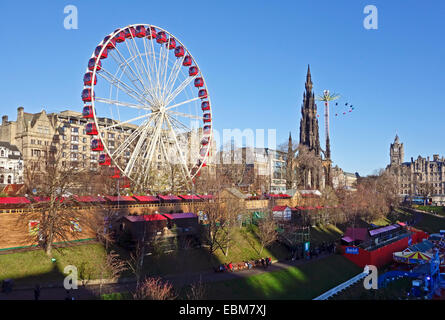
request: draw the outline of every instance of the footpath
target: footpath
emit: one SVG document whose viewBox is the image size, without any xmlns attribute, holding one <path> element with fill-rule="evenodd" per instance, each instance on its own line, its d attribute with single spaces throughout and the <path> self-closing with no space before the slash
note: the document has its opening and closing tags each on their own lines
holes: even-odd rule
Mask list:
<svg viewBox="0 0 445 320">
<path fill-rule="evenodd" d="M 194 273 L 169 275 L 162 277 L 165 280 L 169 281 L 174 287 L 179 288 L 201 281 L 206 283 L 244 278 L 269 272 L 273 272 L 283 270 L 325 258 L 332 255 L 332 253 L 324 253 L 309 260 L 281 261 L 272 261 L 272 265 L 268 266 L 267 268 L 259 267 L 247 270 L 217 273 L 213 271 L 206 271 Z M 134 278 L 125 278 L 115 281 L 106 279 L 102 281 L 102 294 L 106 293 L 121 292 L 131 292 L 135 290 L 136 282 Z M 78 290 L 72 290 L 72 295 L 75 300 L 87 300 L 98 299 L 100 291 L 100 280 L 95 280 L 79 285 Z M 54 283 L 50 284 L 41 284 L 40 300 L 64 300 L 66 296 L 66 291 L 63 287 L 63 283 Z M 13 288 L 12 292 L 7 294 L 2 292 L 0 294 L 0 300 L 34 300 L 34 287 L 21 287 Z"/>
</svg>

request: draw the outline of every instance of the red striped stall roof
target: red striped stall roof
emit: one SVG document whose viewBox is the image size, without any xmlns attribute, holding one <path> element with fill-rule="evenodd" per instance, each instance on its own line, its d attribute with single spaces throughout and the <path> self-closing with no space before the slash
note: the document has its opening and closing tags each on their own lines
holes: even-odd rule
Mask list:
<svg viewBox="0 0 445 320">
<path fill-rule="evenodd" d="M 0 204 L 23 204 L 32 203 L 26 197 L 0 197 Z"/>
<path fill-rule="evenodd" d="M 200 200 L 202 199 L 195 195 L 180 195 L 178 196 L 185 200 Z"/>
<path fill-rule="evenodd" d="M 158 195 L 159 198 L 166 201 L 177 200 L 183 200 L 177 196 L 173 195 Z"/>
<path fill-rule="evenodd" d="M 124 217 L 131 222 L 135 222 L 152 221 L 156 221 L 167 220 L 167 218 L 160 214 L 151 214 L 147 215 L 129 216 Z"/>
<path fill-rule="evenodd" d="M 103 198 L 98 196 L 76 196 L 74 197 L 76 201 L 85 203 L 98 202 L 105 202 L 107 201 Z"/>
<path fill-rule="evenodd" d="M 139 201 L 144 202 L 159 202 L 159 198 L 155 197 L 157 196 L 151 196 L 148 195 L 144 196 L 132 196 L 135 198 Z"/>
<path fill-rule="evenodd" d="M 124 202 L 134 202 L 136 201 L 133 197 L 129 196 L 106 196 L 105 198 L 113 202 L 123 201 Z"/>
<path fill-rule="evenodd" d="M 199 195 L 200 198 L 206 200 L 213 199 L 213 195 L 207 194 L 209 195 Z"/>
<path fill-rule="evenodd" d="M 266 194 L 267 197 L 276 198 L 290 198 L 291 196 L 287 194 Z"/>
<path fill-rule="evenodd" d="M 196 217 L 198 216 L 193 213 L 174 213 L 170 214 L 162 214 L 169 219 L 175 219 L 192 218 L 198 218 Z"/>
</svg>

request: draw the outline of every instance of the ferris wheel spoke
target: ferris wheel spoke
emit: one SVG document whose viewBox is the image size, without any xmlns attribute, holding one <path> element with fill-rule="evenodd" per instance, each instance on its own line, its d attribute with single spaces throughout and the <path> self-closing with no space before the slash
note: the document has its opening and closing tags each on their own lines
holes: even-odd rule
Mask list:
<svg viewBox="0 0 445 320">
<path fill-rule="evenodd" d="M 114 157 L 119 157 L 121 153 L 125 151 L 136 139 L 142 132 L 143 128 L 151 122 L 154 117 L 154 116 L 149 119 L 146 119 L 142 125 L 137 127 L 124 142 L 120 145 L 118 147 L 111 156 Z"/>
<path fill-rule="evenodd" d="M 184 130 L 186 132 L 191 132 L 192 130 L 192 129 L 177 119 L 173 117 L 170 117 L 170 121 L 171 120 L 173 125 L 179 130 Z"/>
<path fill-rule="evenodd" d="M 149 86 L 148 88 L 148 82 L 146 85 L 146 81 L 143 75 L 144 74 L 143 69 L 143 68 L 140 64 L 137 58 L 138 54 L 134 48 L 133 43 L 130 41 L 125 41 L 126 46 L 131 57 L 131 61 L 133 64 L 139 79 L 143 87 L 144 92 L 149 93 L 150 91 Z M 132 47 L 130 50 L 130 46 Z"/>
<path fill-rule="evenodd" d="M 120 89 L 125 92 L 125 93 L 139 102 L 145 104 L 147 103 L 151 105 L 154 103 L 146 97 L 140 94 L 140 93 L 133 89 L 127 84 L 103 68 L 98 72 L 98 76 L 99 75 L 119 90 Z"/>
<path fill-rule="evenodd" d="M 195 76 L 191 76 L 187 78 L 177 87 L 176 87 L 174 91 L 166 97 L 166 105 L 169 105 L 176 97 L 177 96 L 197 77 Z"/>
<path fill-rule="evenodd" d="M 171 110 L 169 109 L 175 108 L 188 103 L 199 100 L 202 98 L 197 97 L 190 99 L 170 106 L 167 105 L 166 110 Z M 168 112 L 172 112 L 174 111 L 170 111 Z"/>
<path fill-rule="evenodd" d="M 179 158 L 181 161 L 181 163 L 184 168 L 186 172 L 186 178 L 190 179 L 191 181 L 191 177 L 187 167 L 185 159 L 183 157 L 181 149 L 178 142 L 177 136 L 170 121 L 168 117 L 167 116 L 166 121 L 167 123 L 173 138 L 174 138 L 174 144 L 178 153 Z"/>
<path fill-rule="evenodd" d="M 149 61 L 149 45 L 147 45 L 147 40 L 144 36 L 143 41 L 146 61 L 147 71 L 147 75 L 149 79 L 150 83 L 150 87 L 153 88 L 154 86 L 153 81 L 151 75 L 151 71 L 152 73 L 151 67 Z"/>
<path fill-rule="evenodd" d="M 142 156 L 143 161 L 142 168 L 145 168 L 143 176 L 145 177 L 147 176 L 150 169 L 154 163 L 153 159 L 154 153 L 155 155 L 156 147 L 160 145 L 157 143 L 162 132 L 163 120 L 163 116 L 162 114 L 159 118 L 154 130 L 154 134 L 146 145 L 146 149 L 145 150 L 143 158 Z"/>
<path fill-rule="evenodd" d="M 142 55 L 136 42 L 134 37 L 132 35 L 132 47 L 135 49 L 133 50 L 136 56 L 139 57 L 141 70 L 141 73 L 144 74 L 147 80 L 147 86 L 152 86 L 151 81 L 150 74 L 148 71 L 147 67 L 144 62 L 142 58 Z"/>
<path fill-rule="evenodd" d="M 129 177 L 131 173 L 136 162 L 140 159 L 139 156 L 141 153 L 142 146 L 146 143 L 147 137 L 151 130 L 152 132 L 152 127 L 147 123 L 148 124 L 144 125 L 140 136 L 138 141 L 130 157 L 130 159 L 124 171 L 124 173 Z"/>
<path fill-rule="evenodd" d="M 175 62 L 174 66 L 173 66 L 166 86 L 166 90 L 164 95 L 163 98 L 165 101 L 165 97 L 170 94 L 172 90 L 174 85 L 176 82 L 180 72 L 185 55 L 181 59 L 177 59 Z"/>
<path fill-rule="evenodd" d="M 99 97 L 95 97 L 94 99 L 95 101 L 105 103 L 114 105 L 118 106 L 122 106 L 139 109 L 147 109 L 147 106 L 143 105 L 133 104 L 135 103 L 124 102 L 116 100 L 105 98 Z"/>
<path fill-rule="evenodd" d="M 117 46 L 115 46 L 115 50 L 111 51 L 111 55 L 117 64 L 119 69 L 120 69 L 125 73 L 128 78 L 133 84 L 137 90 L 144 91 L 144 85 L 131 67 L 127 60 L 122 54 L 119 50 Z"/>
<path fill-rule="evenodd" d="M 123 124 L 131 123 L 132 122 L 148 117 L 149 117 L 154 113 L 148 113 L 128 120 L 122 121 L 119 122 L 110 126 L 104 128 L 104 130 L 109 130 L 109 129 L 121 126 Z"/>
<path fill-rule="evenodd" d="M 175 111 L 169 111 L 169 113 L 175 115 L 183 117 L 193 119 L 200 120 L 203 119 L 199 116 L 184 113 Z"/>
<path fill-rule="evenodd" d="M 112 55 L 121 70 L 123 71 L 133 84 L 137 90 L 147 93 L 154 99 L 152 100 L 159 102 L 158 98 L 152 93 L 150 89 L 146 87 L 143 81 L 136 73 L 130 65 L 128 61 L 122 54 L 118 49 L 116 45 L 116 52 L 118 53 L 118 57 L 115 57 L 112 50 Z M 128 71 L 127 73 L 127 68 L 131 71 L 130 75 Z M 138 83 L 140 86 L 135 85 Z M 126 66 L 124 69 L 124 65 Z"/>
</svg>

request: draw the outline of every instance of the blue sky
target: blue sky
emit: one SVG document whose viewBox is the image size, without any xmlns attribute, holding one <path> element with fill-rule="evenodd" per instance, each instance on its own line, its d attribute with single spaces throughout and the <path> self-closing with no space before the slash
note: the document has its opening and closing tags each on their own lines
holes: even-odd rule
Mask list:
<svg viewBox="0 0 445 320">
<path fill-rule="evenodd" d="M 81 110 L 82 76 L 91 53 L 104 36 L 118 27 L 136 23 L 154 24 L 166 29 L 183 42 L 196 58 L 206 78 L 213 104 L 213 116 L 216 129 L 230 128 L 277 129 L 277 143 L 286 142 L 289 132 L 298 140 L 300 114 L 307 64 L 311 65 L 315 93 L 320 94 L 325 89 L 340 93 L 343 101 L 354 104 L 355 111 L 343 117 L 331 117 L 331 145 L 333 161 L 345 170 L 366 175 L 389 163 L 389 145 L 397 132 L 405 146 L 405 160 L 420 155 L 444 154 L 444 103 L 439 99 L 444 89 L 444 59 L 445 1 L 384 0 L 380 1 L 339 0 L 333 1 L 136 1 L 42 1 L 0 1 L 0 24 L 2 28 L 1 73 L 1 112 L 15 120 L 17 106 L 24 106 L 27 112 L 37 112 L 44 108 L 49 112 L 68 109 Z M 79 30 L 64 30 L 64 7 L 70 4 L 76 5 L 79 13 Z M 363 27 L 364 7 L 370 3 L 378 8 L 378 30 L 367 30 Z M 320 119 L 321 141 L 324 141 L 323 123 Z"/>
</svg>

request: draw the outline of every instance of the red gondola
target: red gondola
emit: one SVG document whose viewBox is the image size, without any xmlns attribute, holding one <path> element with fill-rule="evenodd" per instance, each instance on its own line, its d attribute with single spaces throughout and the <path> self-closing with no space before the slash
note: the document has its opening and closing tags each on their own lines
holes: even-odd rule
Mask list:
<svg viewBox="0 0 445 320">
<path fill-rule="evenodd" d="M 204 135 L 205 134 L 210 134 L 211 132 L 211 125 L 205 125 L 203 128 Z"/>
<path fill-rule="evenodd" d="M 110 50 L 110 49 L 114 49 L 115 47 L 116 40 L 114 38 L 110 40 L 107 45 L 106 48 Z M 109 35 L 105 37 L 103 43 L 105 43 L 112 37 Z"/>
<path fill-rule="evenodd" d="M 157 33 L 156 39 L 157 43 L 158 43 L 162 44 L 167 42 L 167 36 L 165 32 L 164 31 L 160 31 L 162 32 Z"/>
<path fill-rule="evenodd" d="M 201 103 L 201 107 L 202 111 L 206 111 L 210 110 L 210 105 L 209 101 L 204 101 Z"/>
<path fill-rule="evenodd" d="M 130 27 L 125 30 L 125 37 L 127 38 L 131 38 L 136 36 L 136 31 L 134 27 Z"/>
<path fill-rule="evenodd" d="M 199 98 L 204 99 L 208 97 L 207 90 L 205 89 L 201 89 L 198 94 Z"/>
<path fill-rule="evenodd" d="M 150 31 L 151 32 L 146 32 L 146 36 L 148 39 L 152 39 L 157 37 L 157 33 L 155 28 L 154 27 L 150 27 Z M 148 29 L 146 30 L 148 31 Z"/>
<path fill-rule="evenodd" d="M 187 57 L 186 55 L 183 62 L 183 66 L 190 66 L 192 64 L 192 60 L 191 56 L 187 55 Z"/>
<path fill-rule="evenodd" d="M 175 56 L 178 57 L 183 57 L 185 52 L 183 47 L 181 46 L 177 46 L 175 49 Z"/>
<path fill-rule="evenodd" d="M 91 105 L 87 105 L 89 106 L 84 106 L 82 113 L 83 118 L 93 118 L 93 110 Z"/>
<path fill-rule="evenodd" d="M 170 50 L 175 49 L 176 45 L 176 40 L 174 38 L 170 37 L 168 43 L 167 42 L 166 47 Z"/>
<path fill-rule="evenodd" d="M 120 178 L 120 170 L 118 168 L 114 167 L 113 170 L 113 176 L 112 174 L 111 178 L 116 179 Z"/>
<path fill-rule="evenodd" d="M 124 189 L 126 188 L 130 188 L 130 180 L 126 177 L 122 177 L 121 180 L 120 184 L 120 188 Z"/>
<path fill-rule="evenodd" d="M 202 87 L 204 86 L 204 82 L 203 78 L 199 77 L 200 78 L 196 78 L 194 81 L 194 86 L 197 87 Z"/>
<path fill-rule="evenodd" d="M 107 58 L 107 49 L 105 48 L 102 53 L 100 57 L 100 59 L 104 59 Z M 97 46 L 95 50 L 95 56 L 97 57 L 99 54 L 102 48 L 102 46 Z"/>
<path fill-rule="evenodd" d="M 101 61 L 96 59 L 96 58 L 91 58 L 88 63 L 88 69 L 91 71 L 93 71 L 96 64 L 96 60 L 97 60 L 97 69 L 96 69 L 97 71 L 101 70 Z"/>
<path fill-rule="evenodd" d="M 106 166 L 112 165 L 111 164 L 111 158 L 106 154 L 101 154 L 99 157 L 99 165 Z"/>
<path fill-rule="evenodd" d="M 209 137 L 206 137 L 202 139 L 201 142 L 202 145 L 207 145 L 209 142 Z"/>
<path fill-rule="evenodd" d="M 199 71 L 197 67 L 195 66 L 193 66 L 189 68 L 189 76 L 193 76 L 197 75 Z"/>
<path fill-rule="evenodd" d="M 203 121 L 206 122 L 210 122 L 211 120 L 211 114 L 209 113 L 205 113 L 203 116 Z"/>
<path fill-rule="evenodd" d="M 137 26 L 136 29 L 136 37 L 141 38 L 146 36 L 146 30 L 144 26 Z"/>
<path fill-rule="evenodd" d="M 82 90 L 82 101 L 85 102 L 91 102 L 92 98 L 91 89 L 89 88 Z"/>
<path fill-rule="evenodd" d="M 206 156 L 206 155 L 208 151 L 207 147 L 203 147 L 202 149 L 201 147 L 200 154 L 202 157 Z"/>
<path fill-rule="evenodd" d="M 91 143 L 91 150 L 94 151 L 103 151 L 104 149 L 104 147 L 100 139 L 93 139 Z"/>
<path fill-rule="evenodd" d="M 86 134 L 89 135 L 97 135 L 98 133 L 95 123 L 88 123 L 86 126 Z"/>
<path fill-rule="evenodd" d="M 92 72 L 89 72 L 85 74 L 83 79 L 85 87 L 86 86 L 91 86 L 92 82 L 93 74 Z M 97 83 L 97 78 L 94 78 L 94 85 L 98 84 Z"/>
<path fill-rule="evenodd" d="M 120 31 L 119 34 L 118 32 L 114 38 L 115 42 L 120 43 L 124 41 L 125 41 L 125 33 L 124 31 Z M 119 31 L 117 30 L 119 29 L 115 30 L 115 31 Z"/>
</svg>

